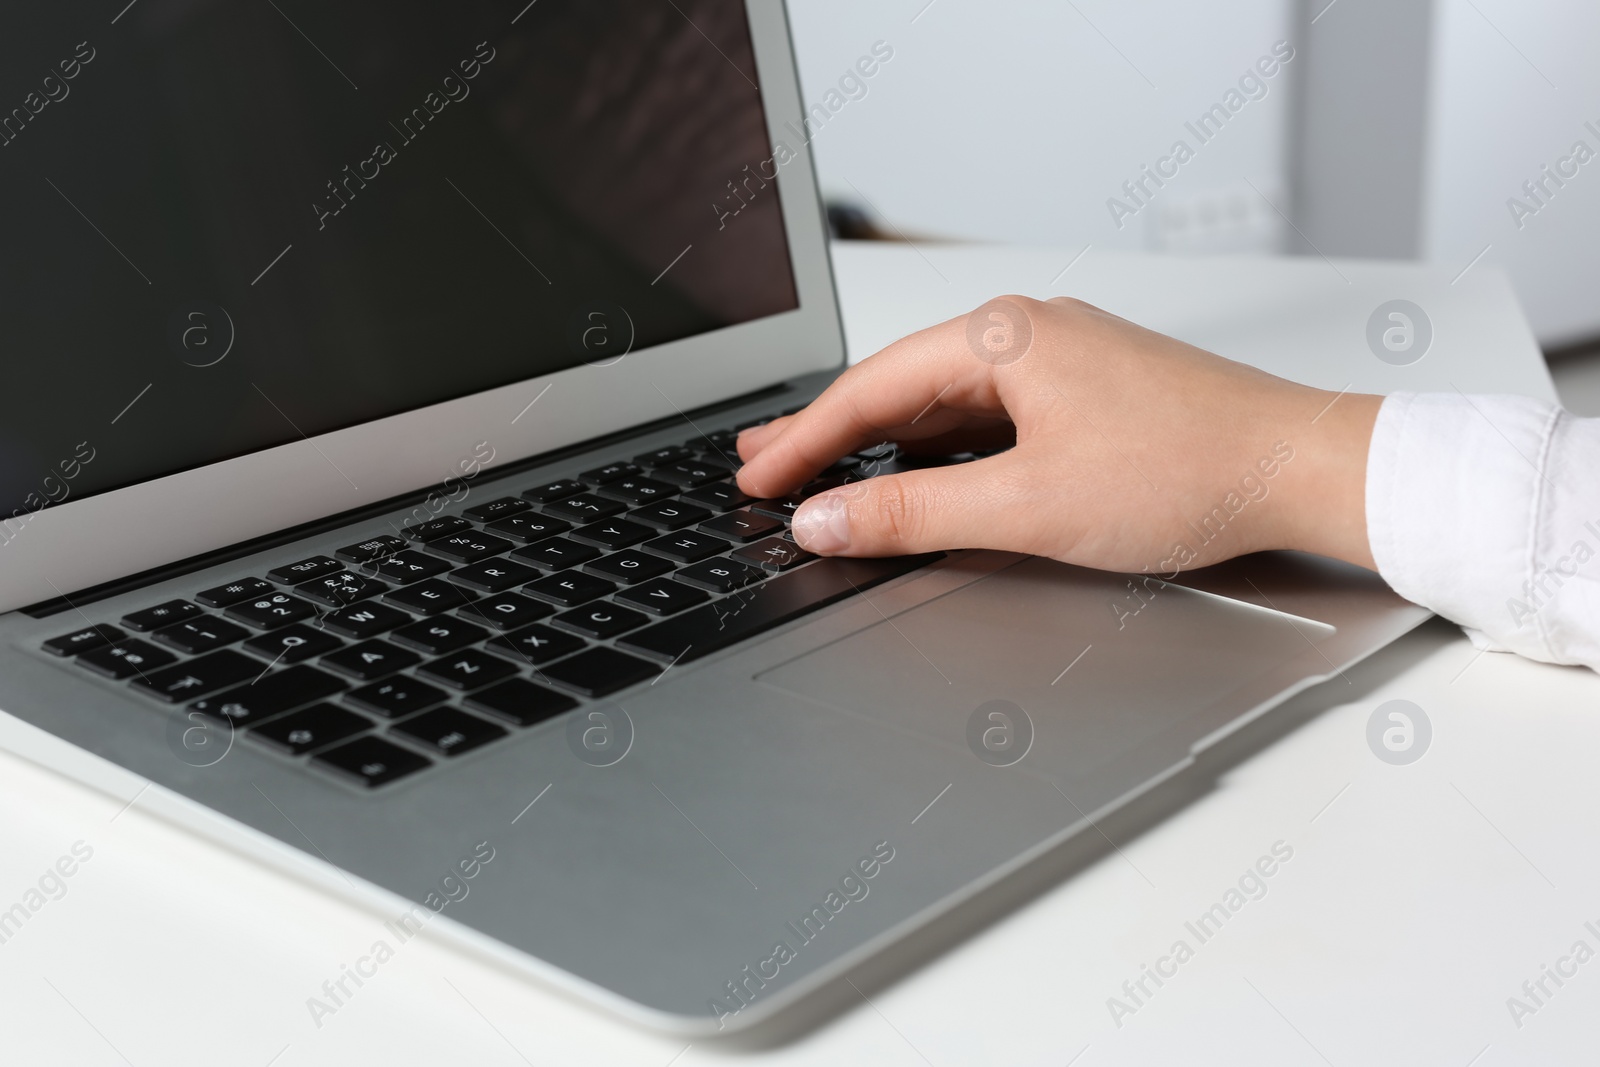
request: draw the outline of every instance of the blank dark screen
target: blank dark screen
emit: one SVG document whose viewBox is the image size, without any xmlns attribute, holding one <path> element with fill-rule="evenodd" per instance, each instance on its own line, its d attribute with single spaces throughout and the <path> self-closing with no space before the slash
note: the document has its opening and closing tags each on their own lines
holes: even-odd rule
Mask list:
<svg viewBox="0 0 1600 1067">
<path fill-rule="evenodd" d="M 740 0 L 559 0 L 433 3 L 401 0 L 112 0 L 106 3 L 14 5 L 0 20 L 0 190 L 5 206 L 0 270 L 0 515 L 31 510 L 569 367 L 628 341 L 636 351 L 799 306 L 775 186 L 729 188 L 772 157 L 744 5 Z M 733 218 L 717 205 L 745 203 Z"/>
</svg>

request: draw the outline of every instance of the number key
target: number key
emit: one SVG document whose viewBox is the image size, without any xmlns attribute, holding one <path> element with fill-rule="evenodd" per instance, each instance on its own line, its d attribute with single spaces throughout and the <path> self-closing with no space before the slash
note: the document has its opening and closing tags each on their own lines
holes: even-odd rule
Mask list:
<svg viewBox="0 0 1600 1067">
<path fill-rule="evenodd" d="M 275 629 L 316 615 L 316 609 L 311 603 L 287 593 L 277 593 L 257 600 L 240 603 L 225 609 L 229 617 L 260 629 Z"/>
<path fill-rule="evenodd" d="M 295 586 L 317 578 L 337 573 L 343 569 L 343 564 L 329 556 L 317 555 L 295 563 L 274 568 L 266 574 L 269 579 L 280 584 Z"/>
<path fill-rule="evenodd" d="M 407 585 L 425 580 L 449 570 L 451 565 L 444 560 L 413 550 L 406 550 L 385 558 L 370 565 L 367 570 L 378 576 L 402 585 Z"/>
<path fill-rule="evenodd" d="M 204 590 L 195 595 L 195 600 L 206 606 L 216 608 L 224 607 L 243 600 L 261 596 L 275 591 L 275 586 L 261 578 L 250 577 L 234 582 Z"/>
</svg>

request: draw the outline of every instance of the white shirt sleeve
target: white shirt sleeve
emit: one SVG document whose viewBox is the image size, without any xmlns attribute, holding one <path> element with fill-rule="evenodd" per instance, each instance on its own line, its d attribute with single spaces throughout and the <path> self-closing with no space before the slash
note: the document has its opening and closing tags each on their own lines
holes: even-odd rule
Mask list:
<svg viewBox="0 0 1600 1067">
<path fill-rule="evenodd" d="M 1381 576 L 1402 596 L 1464 626 L 1477 646 L 1559 664 L 1582 664 L 1600 672 L 1600 419 L 1580 419 L 1550 403 L 1521 397 L 1399 393 L 1384 400 L 1375 426 L 1368 461 L 1366 501 L 1370 545 Z"/>
</svg>

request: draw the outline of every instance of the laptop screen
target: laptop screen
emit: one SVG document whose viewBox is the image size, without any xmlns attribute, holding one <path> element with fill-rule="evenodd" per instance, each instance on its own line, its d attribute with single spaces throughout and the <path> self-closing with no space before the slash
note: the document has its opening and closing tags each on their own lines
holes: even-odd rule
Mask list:
<svg viewBox="0 0 1600 1067">
<path fill-rule="evenodd" d="M 404 0 L 133 0 L 15 5 L 0 20 L 0 191 L 6 207 L 0 266 L 0 516 L 50 505 L 570 367 L 780 313 L 798 306 L 744 4 L 739 0 L 513 0 L 446 4 Z"/>
</svg>

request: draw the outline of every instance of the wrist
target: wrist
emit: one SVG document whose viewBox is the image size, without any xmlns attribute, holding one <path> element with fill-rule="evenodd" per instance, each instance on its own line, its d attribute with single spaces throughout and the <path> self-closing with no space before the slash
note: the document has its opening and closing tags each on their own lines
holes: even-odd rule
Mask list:
<svg viewBox="0 0 1600 1067">
<path fill-rule="evenodd" d="M 1296 414 L 1279 433 L 1295 450 L 1295 459 L 1284 466 L 1278 497 L 1278 507 L 1270 547 L 1293 549 L 1322 555 L 1376 570 L 1368 536 L 1366 516 L 1366 473 L 1371 438 L 1383 397 L 1369 394 L 1335 393 L 1317 390 L 1309 415 L 1304 415 L 1305 401 L 1295 403 Z"/>
</svg>

